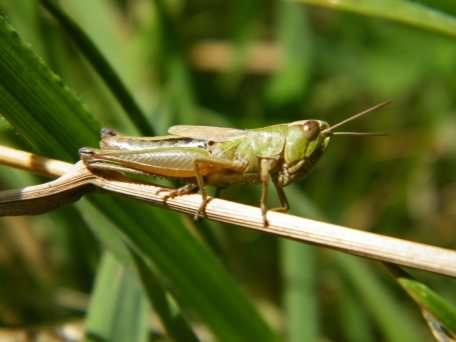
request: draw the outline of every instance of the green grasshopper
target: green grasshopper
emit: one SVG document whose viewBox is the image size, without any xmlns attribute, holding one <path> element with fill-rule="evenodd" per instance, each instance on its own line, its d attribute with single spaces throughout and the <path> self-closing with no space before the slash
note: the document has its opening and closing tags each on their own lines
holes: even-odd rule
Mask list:
<svg viewBox="0 0 456 342">
<path fill-rule="evenodd" d="M 174 179 L 183 180 L 188 185 L 172 190 L 166 198 L 190 193 L 198 189 L 202 197 L 202 203 L 195 217 L 204 216 L 205 208 L 208 202 L 208 197 L 205 188 L 206 184 L 213 185 L 220 189 L 233 184 L 262 183 L 262 192 L 260 201 L 263 223 L 267 226 L 267 202 L 269 178 L 275 186 L 282 207 L 269 210 L 286 212 L 290 207 L 283 188 L 292 182 L 307 175 L 326 150 L 332 135 L 379 135 L 375 133 L 351 132 L 334 132 L 335 129 L 359 117 L 386 105 L 389 102 L 383 102 L 348 118 L 332 126 L 326 122 L 318 120 L 304 120 L 254 129 L 245 130 L 205 126 L 191 126 L 181 125 L 172 127 L 168 130 L 169 136 L 141 137 L 122 136 L 110 129 L 101 129 L 100 150 L 85 147 L 80 149 L 81 160 L 92 170 L 103 170 L 151 175 Z"/>
</svg>

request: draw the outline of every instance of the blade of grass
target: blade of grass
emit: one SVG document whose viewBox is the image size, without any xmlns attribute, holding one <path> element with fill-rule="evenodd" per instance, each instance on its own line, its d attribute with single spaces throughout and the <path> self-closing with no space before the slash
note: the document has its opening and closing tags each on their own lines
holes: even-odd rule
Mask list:
<svg viewBox="0 0 456 342">
<path fill-rule="evenodd" d="M 344 340 L 355 342 L 366 342 L 377 341 L 372 330 L 372 324 L 369 316 L 366 312 L 365 308 L 361 307 L 358 302 L 359 300 L 357 293 L 350 287 L 348 287 L 339 280 L 337 283 L 337 288 L 341 293 L 340 298 L 340 302 L 337 303 L 339 314 L 341 318 L 341 328 Z"/>
<path fill-rule="evenodd" d="M 86 201 L 81 201 L 76 204 L 80 207 L 86 221 L 90 223 L 89 227 L 105 227 L 105 229 L 92 229 L 93 233 L 105 244 L 118 261 L 132 273 L 138 273 L 137 277 L 141 277 L 142 283 L 148 297 L 149 297 L 154 309 L 158 314 L 169 334 L 177 341 L 197 341 L 197 337 L 191 338 L 194 336 L 192 331 L 181 314 L 178 305 L 174 301 L 171 294 L 166 292 L 159 280 L 159 276 L 156 270 L 150 265 L 146 265 L 145 261 L 141 258 L 123 242 L 122 235 L 106 218 L 97 214 L 95 208 Z M 100 320 L 92 322 L 91 326 L 93 331 L 104 330 L 104 323 Z M 103 267 L 111 267 L 102 263 L 100 267 L 101 273 L 105 272 Z M 97 323 L 101 323 L 101 327 L 97 327 Z"/>
<path fill-rule="evenodd" d="M 171 115 L 175 114 L 181 123 L 190 122 L 194 123 L 197 122 L 196 109 L 196 102 L 191 80 L 191 76 L 184 59 L 185 53 L 184 48 L 179 35 L 176 29 L 179 18 L 175 18 L 170 12 L 169 8 L 164 0 L 152 0 L 156 12 L 157 22 L 158 39 L 161 44 L 159 53 L 158 64 L 161 70 L 158 71 L 165 83 L 165 88 L 166 106 Z"/>
<path fill-rule="evenodd" d="M 282 298 L 286 314 L 286 332 L 287 340 L 292 341 L 317 341 L 319 338 L 319 308 L 316 279 L 315 264 L 315 249 L 310 246 L 306 246 L 296 242 L 283 239 L 280 240 L 281 260 L 283 277 L 282 281 L 284 286 Z M 295 199 L 293 193 L 287 195 L 293 204 Z"/>
<path fill-rule="evenodd" d="M 171 338 L 175 341 L 190 342 L 196 342 L 200 340 L 198 338 L 194 333 L 183 317 L 176 303 L 172 299 L 163 289 L 157 280 L 158 276 L 154 277 L 150 277 L 150 266 L 146 265 L 142 258 L 136 257 L 135 259 L 139 274 L 142 280 L 142 283 L 149 298 L 156 311 L 159 312 L 162 322 Z"/>
<path fill-rule="evenodd" d="M 164 215 L 162 211 L 152 208 L 147 204 L 109 198 L 100 194 L 90 195 L 97 198 L 97 204 L 101 202 L 98 198 L 103 197 L 103 201 L 99 207 L 103 211 L 111 210 L 110 216 L 113 221 L 119 224 L 125 234 L 142 253 L 149 256 L 169 285 L 171 291 L 181 303 L 188 305 L 197 313 L 221 340 L 260 338 L 266 341 L 275 339 L 269 328 L 246 299 L 230 277 L 224 271 L 220 262 L 214 258 L 205 245 L 193 238 L 187 230 L 176 224 L 171 215 Z M 147 232 L 143 229 L 136 227 L 148 227 Z M 133 212 L 138 212 L 138 215 L 128 215 Z M 155 216 L 153 220 L 150 219 L 151 215 Z"/>
<path fill-rule="evenodd" d="M 336 1 L 330 0 L 290 0 L 302 3 L 357 13 L 362 15 L 373 16 L 388 19 L 424 29 L 446 34 L 452 36 L 456 36 L 456 18 L 415 2 L 404 0 L 386 0 L 382 1 L 372 0 L 340 0 Z"/>
<path fill-rule="evenodd" d="M 0 18 L 3 29 L 0 36 L 2 49 L 0 58 L 2 63 L 0 91 L 1 96 L 0 107 L 0 113 L 8 115 L 8 121 L 33 148 L 51 156 L 66 160 L 75 160 L 77 156 L 77 151 L 80 146 L 78 142 L 83 141 L 94 146 L 97 142 L 96 133 L 100 127 L 85 109 L 79 100 L 64 85 L 60 79 L 52 73 L 40 62 L 38 58 L 30 53 L 23 53 L 25 48 L 20 41 L 16 32 L 8 28 L 4 19 Z M 65 114 L 69 112 L 69 108 L 78 113 L 78 120 L 73 120 Z M 71 127 L 73 134 L 69 135 L 62 127 Z M 74 132 L 80 140 L 74 138 Z M 16 47 L 23 47 L 18 51 Z M 60 117 L 57 113 L 63 113 Z M 23 95 L 27 94 L 26 100 Z"/>
<path fill-rule="evenodd" d="M 232 93 L 237 89 L 245 73 L 248 59 L 248 50 L 252 41 L 255 37 L 257 31 L 255 27 L 258 8 L 260 7 L 258 0 L 243 0 L 233 2 L 232 6 L 238 10 L 233 11 L 232 26 L 234 30 L 232 33 L 233 50 L 232 54 L 231 63 L 228 67 L 227 71 L 222 75 L 221 81 L 227 92 Z"/>
<path fill-rule="evenodd" d="M 85 32 L 51 0 L 41 0 L 41 4 L 48 10 L 61 25 L 89 62 L 104 81 L 106 85 L 112 92 L 134 124 L 138 131 L 145 135 L 154 135 L 154 131 L 144 112 L 140 108 L 120 78 L 104 56 L 100 52 Z"/>
<path fill-rule="evenodd" d="M 335 259 L 340 269 L 347 277 L 347 278 L 353 285 L 362 299 L 385 336 L 390 341 L 425 341 L 426 339 L 419 331 L 417 324 L 409 318 L 401 306 L 397 304 L 392 296 L 384 286 L 378 280 L 368 267 L 359 260 L 353 257 L 345 255 L 338 255 Z"/>
<path fill-rule="evenodd" d="M 42 41 L 39 34 L 39 4 L 35 1 L 16 1 L 0 0 L 0 6 L 2 11 L 11 19 L 12 23 L 17 29 L 32 45 L 37 53 L 42 53 L 43 51 Z"/>
<path fill-rule="evenodd" d="M 456 338 L 456 308 L 448 303 L 448 302 L 432 290 L 427 286 L 415 280 L 407 278 L 398 278 L 398 282 L 402 287 L 413 299 L 420 307 L 423 311 L 423 316 L 428 322 L 431 328 L 436 322 L 440 324 L 447 335 L 454 339 Z M 428 311 L 433 317 L 435 321 L 431 322 L 424 313 L 424 312 Z"/>
<path fill-rule="evenodd" d="M 302 97 L 306 90 L 308 82 L 310 78 L 312 51 L 312 35 L 310 31 L 307 19 L 306 8 L 296 3 L 283 2 L 279 2 L 277 6 L 279 7 L 279 25 L 278 40 L 281 47 L 282 55 L 280 68 L 275 74 L 269 85 L 268 93 L 269 97 L 273 104 L 279 105 L 298 100 Z"/>
<path fill-rule="evenodd" d="M 100 265 L 94 292 L 91 298 L 89 313 L 86 322 L 86 336 L 88 341 L 119 341 L 146 342 L 148 334 L 149 310 L 143 297 L 144 295 L 142 289 L 137 282 L 137 278 L 131 274 L 116 260 L 112 254 L 105 252 Z"/>
<path fill-rule="evenodd" d="M 176 216 L 166 215 L 162 211 L 128 201 L 99 194 L 91 196 L 92 203 L 114 222 L 127 240 L 140 255 L 156 266 L 171 291 L 181 303 L 186 304 L 208 325 L 219 340 L 259 340 L 266 341 L 276 339 L 274 334 L 220 263 L 207 248 L 179 224 Z M 20 40 L 15 32 L 4 20 L 0 18 L 0 74 L 2 75 L 0 93 L 0 110 L 11 124 L 41 152 L 54 151 L 60 158 L 75 159 L 77 150 L 80 146 L 96 144 L 99 126 L 70 91 L 64 87 L 62 83 Z"/>
<path fill-rule="evenodd" d="M 304 245 L 298 242 L 281 239 L 281 256 L 283 272 L 284 292 L 284 298 L 283 298 L 286 314 L 286 331 L 287 341 L 293 342 L 304 341 L 319 341 L 318 312 L 318 301 L 316 293 L 315 268 L 314 253 L 313 247 Z"/>
</svg>

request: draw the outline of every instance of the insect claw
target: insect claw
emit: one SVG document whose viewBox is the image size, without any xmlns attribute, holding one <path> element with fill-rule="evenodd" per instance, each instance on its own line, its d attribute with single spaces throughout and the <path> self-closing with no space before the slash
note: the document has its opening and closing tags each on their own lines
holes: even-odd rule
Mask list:
<svg viewBox="0 0 456 342">
<path fill-rule="evenodd" d="M 274 208 L 268 209 L 271 211 L 284 213 L 288 212 L 289 209 L 286 207 L 276 207 L 278 208 Z"/>
<path fill-rule="evenodd" d="M 269 226 L 269 222 L 267 218 L 266 213 L 262 213 L 263 226 L 265 227 Z"/>
<path fill-rule="evenodd" d="M 268 210 L 267 208 L 262 206 L 261 209 L 261 213 L 263 222 L 263 226 L 266 227 L 269 225 L 268 219 L 267 218 L 267 214 Z"/>
<path fill-rule="evenodd" d="M 195 214 L 194 217 L 194 221 L 197 221 L 205 217 L 206 217 L 206 207 L 209 201 L 208 199 L 203 199 L 203 201 L 200 206 L 198 210 Z"/>
</svg>

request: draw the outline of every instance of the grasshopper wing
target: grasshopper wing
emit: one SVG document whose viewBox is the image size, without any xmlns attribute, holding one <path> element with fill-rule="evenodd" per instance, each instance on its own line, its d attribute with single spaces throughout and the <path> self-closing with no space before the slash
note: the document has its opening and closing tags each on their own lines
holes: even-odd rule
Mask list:
<svg viewBox="0 0 456 342">
<path fill-rule="evenodd" d="M 173 126 L 168 129 L 168 133 L 172 135 L 180 136 L 190 138 L 206 140 L 217 142 L 224 142 L 224 141 L 237 139 L 248 135 L 249 131 L 231 128 L 216 127 L 210 126 L 181 125 L 176 125 L 178 126 Z"/>
</svg>

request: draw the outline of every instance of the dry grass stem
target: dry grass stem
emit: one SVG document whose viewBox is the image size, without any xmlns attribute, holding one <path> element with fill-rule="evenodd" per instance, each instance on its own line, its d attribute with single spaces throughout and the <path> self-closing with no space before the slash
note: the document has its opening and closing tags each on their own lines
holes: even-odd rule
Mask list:
<svg viewBox="0 0 456 342">
<path fill-rule="evenodd" d="M 209 203 L 206 210 L 207 218 L 248 228 L 308 243 L 324 246 L 373 259 L 450 276 L 456 276 L 456 252 L 441 248 L 380 235 L 332 224 L 275 212 L 268 212 L 269 225 L 264 228 L 260 208 L 214 198 Z M 197 194 L 187 195 L 165 200 L 166 193 L 159 187 L 134 181 L 121 175 L 97 175 L 88 170 L 81 161 L 73 165 L 52 160 L 47 165 L 46 158 L 33 156 L 31 160 L 40 160 L 40 163 L 29 162 L 30 170 L 51 175 L 63 174 L 60 178 L 50 182 L 20 189 L 0 192 L 0 216 L 11 215 L 34 214 L 47 211 L 59 206 L 76 200 L 87 191 L 98 189 L 151 203 L 158 206 L 167 207 L 180 212 L 196 214 L 201 202 L 201 196 Z M 25 152 L 17 151 L 11 154 L 12 149 L 8 149 L 10 154 L 8 165 L 27 169 L 23 157 Z M 13 161 L 17 155 L 17 164 Z M 0 156 L 0 161 L 6 160 Z"/>
</svg>

